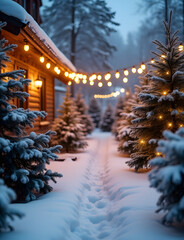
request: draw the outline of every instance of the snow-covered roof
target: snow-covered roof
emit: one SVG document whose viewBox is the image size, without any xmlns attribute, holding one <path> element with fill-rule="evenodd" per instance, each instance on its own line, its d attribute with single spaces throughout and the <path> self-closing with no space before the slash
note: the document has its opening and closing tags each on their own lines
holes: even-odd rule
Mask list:
<svg viewBox="0 0 184 240">
<path fill-rule="evenodd" d="M 12 0 L 0 0 L 0 12 L 1 12 L 9 16 L 11 16 L 16 18 L 27 25 L 43 43 L 57 58 L 71 70 L 76 72 L 76 68 L 56 46 L 53 42 L 43 30 L 32 17 L 31 15 L 27 13 L 25 9 L 20 5 Z"/>
</svg>

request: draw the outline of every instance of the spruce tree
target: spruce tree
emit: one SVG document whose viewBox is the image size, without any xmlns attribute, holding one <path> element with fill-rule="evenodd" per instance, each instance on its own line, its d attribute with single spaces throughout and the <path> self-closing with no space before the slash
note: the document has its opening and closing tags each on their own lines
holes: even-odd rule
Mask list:
<svg viewBox="0 0 184 240">
<path fill-rule="evenodd" d="M 101 110 L 100 106 L 98 102 L 95 98 L 92 98 L 90 101 L 89 105 L 89 109 L 88 111 L 91 116 L 91 117 L 93 121 L 93 122 L 98 129 L 101 118 Z"/>
<path fill-rule="evenodd" d="M 53 127 L 53 129 L 58 134 L 54 136 L 53 139 L 52 143 L 54 144 L 58 143 L 62 145 L 63 149 L 61 150 L 64 152 L 75 152 L 80 149 L 84 149 L 88 145 L 84 138 L 84 134 L 83 131 L 84 127 L 81 121 L 80 115 L 78 111 L 74 101 L 70 96 L 69 88 L 67 88 L 66 96 L 64 97 L 64 101 L 60 107 L 58 111 L 59 115 L 58 118 L 55 119 Z"/>
<path fill-rule="evenodd" d="M 173 133 L 170 131 L 164 131 L 163 135 L 164 135 L 165 140 L 159 140 L 158 145 L 157 152 L 159 156 L 150 161 L 150 165 L 155 168 L 149 173 L 150 186 L 156 188 L 161 194 L 157 202 L 158 208 L 157 212 L 163 211 L 165 214 L 162 220 L 163 224 L 170 224 L 174 222 L 180 222 L 184 221 L 184 128 L 181 128 L 175 132 L 177 133 Z"/>
<path fill-rule="evenodd" d="M 92 120 L 89 114 L 87 114 L 88 107 L 87 106 L 80 91 L 79 91 L 76 97 L 75 102 L 77 109 L 78 113 L 79 112 L 81 120 L 81 122 L 83 125 L 83 132 L 86 137 L 87 134 L 91 134 L 94 128 L 94 125 Z"/>
<path fill-rule="evenodd" d="M 112 125 L 114 121 L 114 112 L 112 107 L 111 104 L 108 104 L 108 105 L 105 111 L 101 121 L 100 127 L 102 131 L 107 132 L 111 132 L 112 128 Z"/>
<path fill-rule="evenodd" d="M 28 109 L 18 108 L 12 104 L 13 99 L 18 99 L 21 101 L 25 101 L 25 97 L 29 97 L 29 93 L 23 92 L 24 86 L 29 84 L 30 80 L 23 78 L 23 69 L 9 72 L 0 73 L 0 178 L 2 178 L 7 186 L 15 190 L 18 198 L 19 199 L 28 201 L 36 199 L 36 193 L 45 193 L 52 190 L 52 188 L 49 184 L 49 180 L 55 181 L 55 177 L 61 177 L 61 174 L 56 173 L 46 169 L 46 164 L 49 164 L 49 160 L 57 158 L 55 152 L 59 152 L 60 146 L 56 146 L 49 148 L 48 145 L 51 137 L 54 133 L 50 131 L 45 134 L 37 134 L 33 132 L 29 134 L 26 133 L 27 128 L 33 127 L 34 120 L 38 117 L 45 118 L 46 112 L 32 111 Z M 0 53 L 1 67 L 6 67 L 5 62 L 9 62 L 10 60 L 6 54 L 8 51 L 12 51 L 15 45 L 6 45 L 7 41 L 3 38 L 0 42 Z"/>
<path fill-rule="evenodd" d="M 0 233 L 5 231 L 12 230 L 13 230 L 13 228 L 10 224 L 10 221 L 14 220 L 14 218 L 15 216 L 21 218 L 24 216 L 21 212 L 18 211 L 13 209 L 10 205 L 11 201 L 15 200 L 16 199 L 16 195 L 14 191 L 6 186 L 4 183 L 3 179 L 0 179 Z"/>
<path fill-rule="evenodd" d="M 184 108 L 183 110 L 184 102 L 184 80 L 183 76 L 184 68 L 184 56 L 183 52 L 180 52 L 178 48 L 179 43 L 176 31 L 173 35 L 171 29 L 171 13 L 170 16 L 169 23 L 164 23 L 168 43 L 165 45 L 157 40 L 153 42 L 157 45 L 158 52 L 153 54 L 156 56 L 155 63 L 151 64 L 151 68 L 147 76 L 148 80 L 148 84 L 139 95 L 140 106 L 134 108 L 134 113 L 138 116 L 133 121 L 133 126 L 132 135 L 136 137 L 134 144 L 134 152 L 131 156 L 131 160 L 127 162 L 130 167 L 134 167 L 136 171 L 140 168 L 148 166 L 148 161 L 156 156 L 156 148 L 158 140 L 162 138 L 162 130 L 169 129 L 174 132 L 184 123 Z"/>
</svg>

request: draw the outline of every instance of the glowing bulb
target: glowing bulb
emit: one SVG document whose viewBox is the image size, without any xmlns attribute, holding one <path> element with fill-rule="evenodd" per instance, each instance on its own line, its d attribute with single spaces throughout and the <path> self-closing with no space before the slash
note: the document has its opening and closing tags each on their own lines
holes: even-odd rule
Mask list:
<svg viewBox="0 0 184 240">
<path fill-rule="evenodd" d="M 56 71 L 56 74 L 58 70 L 59 70 L 57 66 L 54 68 L 55 73 Z"/>
<path fill-rule="evenodd" d="M 49 69 L 50 69 L 51 65 L 49 62 L 46 64 L 46 68 Z"/>
<path fill-rule="evenodd" d="M 161 57 L 162 58 L 166 58 L 166 55 L 162 54 Z"/>
<path fill-rule="evenodd" d="M 90 84 L 91 86 L 95 84 L 94 83 L 93 81 L 90 81 Z"/>
<path fill-rule="evenodd" d="M 97 74 L 93 74 L 92 77 L 94 80 L 95 80 L 97 76 L 95 75 Z"/>
<path fill-rule="evenodd" d="M 165 91 L 163 91 L 163 95 L 167 95 L 167 92 Z"/>
<path fill-rule="evenodd" d="M 67 72 L 66 71 L 64 75 L 67 77 L 69 76 L 69 73 Z"/>
<path fill-rule="evenodd" d="M 112 82 L 108 82 L 107 84 L 109 87 L 112 86 Z"/>
<path fill-rule="evenodd" d="M 163 119 L 163 116 L 161 115 L 158 116 L 159 119 Z"/>
<path fill-rule="evenodd" d="M 29 46 L 30 45 L 26 44 L 24 46 L 24 51 L 27 51 L 25 52 L 29 51 Z"/>
<path fill-rule="evenodd" d="M 59 68 L 57 71 L 58 76 L 60 74 L 61 70 Z"/>
<path fill-rule="evenodd" d="M 120 90 L 121 93 L 124 93 L 125 91 L 124 87 L 123 89 L 122 87 Z"/>
<path fill-rule="evenodd" d="M 108 72 L 105 76 L 105 80 L 109 80 L 111 78 L 111 74 L 109 73 Z"/>
<path fill-rule="evenodd" d="M 146 142 L 143 140 L 141 140 L 140 143 L 143 144 Z"/>
<path fill-rule="evenodd" d="M 102 78 L 101 74 L 100 76 L 99 74 L 97 77 L 98 80 L 101 80 Z"/>
<path fill-rule="evenodd" d="M 126 77 L 124 77 L 123 80 L 124 83 L 127 83 L 128 82 L 128 78 Z"/>
<path fill-rule="evenodd" d="M 179 51 L 183 51 L 184 49 L 184 47 L 181 42 L 180 45 L 179 44 L 178 49 Z"/>
<path fill-rule="evenodd" d="M 115 73 L 115 77 L 118 79 L 120 77 L 120 73 L 118 71 Z"/>
<path fill-rule="evenodd" d="M 161 156 L 161 152 L 156 152 L 156 156 Z"/>
<path fill-rule="evenodd" d="M 99 87 L 102 87 L 103 85 L 102 81 L 101 83 L 100 81 L 98 84 Z"/>
<path fill-rule="evenodd" d="M 86 84 L 87 82 L 87 80 L 85 79 L 83 79 L 83 84 Z"/>
<path fill-rule="evenodd" d="M 153 57 L 151 60 L 151 63 L 155 63 L 155 61 Z"/>
<path fill-rule="evenodd" d="M 71 85 L 73 83 L 70 81 L 69 80 L 68 85 Z"/>
<path fill-rule="evenodd" d="M 79 83 L 79 78 L 78 77 L 74 77 L 76 78 L 74 79 L 77 84 Z"/>
<path fill-rule="evenodd" d="M 83 79 L 86 80 L 87 79 L 87 75 L 83 75 Z"/>
<path fill-rule="evenodd" d="M 172 127 L 172 123 L 168 123 L 168 127 Z"/>
<path fill-rule="evenodd" d="M 132 68 L 132 73 L 136 73 L 136 69 L 134 65 Z"/>
<path fill-rule="evenodd" d="M 146 66 L 143 62 L 141 65 L 142 70 L 145 70 L 146 68 Z"/>
<path fill-rule="evenodd" d="M 183 127 L 183 124 L 178 125 L 181 127 Z"/>
<path fill-rule="evenodd" d="M 40 58 L 40 62 L 43 63 L 45 60 L 44 56 L 41 56 Z"/>
<path fill-rule="evenodd" d="M 138 68 L 138 73 L 141 74 L 142 74 L 143 71 L 142 68 Z"/>
<path fill-rule="evenodd" d="M 168 72 L 167 70 L 166 75 L 169 75 L 169 71 Z"/>
<path fill-rule="evenodd" d="M 129 75 L 129 72 L 126 68 L 124 71 L 124 75 L 127 76 Z"/>
<path fill-rule="evenodd" d="M 130 94 L 127 90 L 126 95 L 128 96 Z"/>
</svg>

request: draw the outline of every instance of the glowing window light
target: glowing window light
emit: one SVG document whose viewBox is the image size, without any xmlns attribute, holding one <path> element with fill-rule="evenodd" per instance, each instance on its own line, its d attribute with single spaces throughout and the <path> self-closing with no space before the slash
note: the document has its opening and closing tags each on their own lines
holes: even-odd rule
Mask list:
<svg viewBox="0 0 184 240">
<path fill-rule="evenodd" d="M 40 61 L 42 64 L 45 60 L 44 56 L 40 56 Z"/>
<path fill-rule="evenodd" d="M 69 87 L 72 83 L 70 80 L 68 83 Z"/>
<path fill-rule="evenodd" d="M 124 71 L 124 75 L 127 76 L 129 75 L 129 72 L 126 68 Z"/>
<path fill-rule="evenodd" d="M 46 64 L 46 68 L 49 69 L 50 69 L 51 65 L 49 62 Z"/>
<path fill-rule="evenodd" d="M 120 90 L 121 93 L 124 93 L 125 91 L 124 87 L 123 89 L 122 87 Z"/>
<path fill-rule="evenodd" d="M 138 68 L 138 70 L 137 70 L 139 74 L 142 74 L 143 70 L 142 68 Z"/>
<path fill-rule="evenodd" d="M 123 80 L 124 83 L 127 83 L 128 82 L 128 78 L 126 77 L 124 77 Z"/>
<path fill-rule="evenodd" d="M 25 52 L 29 51 L 29 46 L 26 42 L 26 44 L 24 44 L 24 51 L 27 51 Z"/>
<path fill-rule="evenodd" d="M 101 74 L 100 76 L 99 74 L 97 77 L 98 80 L 101 80 L 102 78 Z"/>
<path fill-rule="evenodd" d="M 132 68 L 132 73 L 136 73 L 136 69 L 134 65 Z"/>
<path fill-rule="evenodd" d="M 115 77 L 118 79 L 120 77 L 120 73 L 118 71 L 115 73 Z"/>
<path fill-rule="evenodd" d="M 142 70 L 145 70 L 146 68 L 146 66 L 143 62 L 141 65 Z"/>
<path fill-rule="evenodd" d="M 112 86 L 112 82 L 108 82 L 107 84 L 109 87 Z"/>
<path fill-rule="evenodd" d="M 103 85 L 102 81 L 101 83 L 100 81 L 98 84 L 99 87 L 102 87 Z"/>
</svg>

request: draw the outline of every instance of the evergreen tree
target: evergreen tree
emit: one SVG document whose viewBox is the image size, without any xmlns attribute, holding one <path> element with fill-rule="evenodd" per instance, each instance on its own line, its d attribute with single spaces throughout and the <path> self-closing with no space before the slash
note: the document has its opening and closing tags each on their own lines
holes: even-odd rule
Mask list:
<svg viewBox="0 0 184 240">
<path fill-rule="evenodd" d="M 59 114 L 58 118 L 55 121 L 53 126 L 53 130 L 56 131 L 57 135 L 53 137 L 53 141 L 52 142 L 53 144 L 58 143 L 62 145 L 63 147 L 62 151 L 65 152 L 74 152 L 78 150 L 79 149 L 83 149 L 87 146 L 87 142 L 84 139 L 84 135 L 83 131 L 84 127 L 82 123 L 81 124 L 81 119 L 78 111 L 73 99 L 70 97 L 69 88 L 67 88 L 66 97 L 65 95 L 64 101 L 60 107 L 59 111 L 58 109 Z"/>
<path fill-rule="evenodd" d="M 114 122 L 112 128 L 112 132 L 115 136 L 116 138 L 118 134 L 118 133 L 117 129 L 119 125 L 119 121 L 121 117 L 121 113 L 122 113 L 125 106 L 125 100 L 123 96 L 120 96 L 118 99 L 118 100 L 116 105 Z"/>
<path fill-rule="evenodd" d="M 184 219 L 184 128 L 181 128 L 175 132 L 177 133 L 173 133 L 169 131 L 164 131 L 163 135 L 164 135 L 165 140 L 159 140 L 158 145 L 157 152 L 159 156 L 150 161 L 151 166 L 155 168 L 149 173 L 150 186 L 156 188 L 161 194 L 157 202 L 158 208 L 157 212 L 164 211 L 166 213 L 162 220 L 164 224 L 170 224 L 174 222 L 182 222 Z"/>
<path fill-rule="evenodd" d="M 26 129 L 33 126 L 34 121 L 38 116 L 42 118 L 46 116 L 46 112 L 32 111 L 28 109 L 18 108 L 11 104 L 13 99 L 18 99 L 21 101 L 25 101 L 25 97 L 30 96 L 25 92 L 23 92 L 24 86 L 29 84 L 30 80 L 23 79 L 23 70 L 19 70 L 10 72 L 0 73 L 0 178 L 4 179 L 6 185 L 14 189 L 17 195 L 18 199 L 24 199 L 27 201 L 34 200 L 37 192 L 45 193 L 52 190 L 52 189 L 48 182 L 51 180 L 55 182 L 55 177 L 61 177 L 61 174 L 53 173 L 49 170 L 46 169 L 46 164 L 49 164 L 49 159 L 54 159 L 58 156 L 53 152 L 58 152 L 61 146 L 55 146 L 49 149 L 48 145 L 50 138 L 54 133 L 50 131 L 45 134 L 37 134 L 33 132 L 29 134 L 26 133 Z M 0 63 L 2 68 L 7 66 L 3 63 L 10 61 L 9 57 L 6 54 L 7 51 L 12 51 L 15 45 L 6 45 L 7 41 L 3 38 L 0 42 Z"/>
<path fill-rule="evenodd" d="M 77 110 L 80 114 L 81 122 L 82 123 L 84 127 L 83 128 L 83 132 L 85 136 L 88 134 L 92 133 L 93 129 L 94 129 L 94 125 L 92 120 L 89 114 L 87 114 L 87 109 L 88 109 L 83 98 L 81 93 L 79 92 L 81 91 L 79 91 L 76 97 L 75 102 L 77 109 Z"/>
<path fill-rule="evenodd" d="M 0 180 L 0 232 L 1 232 L 9 230 L 13 230 L 13 227 L 10 225 L 9 220 L 14 220 L 14 216 L 21 218 L 23 217 L 23 214 L 18 211 L 15 210 L 10 207 L 11 200 L 12 201 L 16 199 L 16 195 L 14 191 L 6 186 L 5 184 L 4 186 L 4 182 L 1 178 Z"/>
<path fill-rule="evenodd" d="M 159 51 L 158 53 L 154 53 L 157 58 L 153 64 L 151 64 L 151 69 L 147 75 L 148 79 L 148 84 L 139 95 L 140 102 L 140 106 L 134 108 L 134 112 L 137 117 L 133 121 L 133 126 L 132 135 L 136 137 L 134 144 L 134 152 L 131 156 L 131 160 L 127 162 L 130 167 L 134 167 L 137 171 L 140 168 L 148 166 L 148 161 L 154 157 L 156 153 L 155 151 L 158 140 L 162 138 L 162 132 L 167 128 L 174 132 L 184 123 L 184 116 L 183 112 L 184 100 L 184 80 L 183 76 L 184 68 L 184 56 L 183 52 L 180 52 L 178 48 L 179 43 L 178 42 L 177 32 L 173 34 L 171 32 L 171 16 L 168 24 L 164 22 L 168 42 L 166 46 L 158 41 L 154 41 Z"/>
<path fill-rule="evenodd" d="M 93 98 L 90 100 L 89 109 L 88 111 L 91 116 L 93 120 L 93 122 L 98 129 L 99 125 L 101 118 L 101 110 L 100 106 L 98 102 L 95 98 Z"/>
<path fill-rule="evenodd" d="M 100 69 L 109 68 L 110 65 L 108 61 L 110 57 L 115 49 L 115 47 L 110 44 L 107 37 L 116 30 L 112 27 L 119 25 L 114 20 L 115 16 L 115 12 L 112 12 L 110 7 L 108 7 L 105 0 L 58 0 L 50 0 L 51 3 L 50 6 L 45 6 L 43 11 L 42 18 L 43 23 L 42 26 L 43 28 L 53 40 L 59 49 L 62 50 L 67 57 L 70 58 L 77 68 L 90 72 L 96 71 Z"/>
<path fill-rule="evenodd" d="M 112 128 L 112 125 L 114 121 L 114 114 L 112 106 L 109 103 L 104 113 L 100 126 L 101 130 L 105 132 L 111 132 Z"/>
</svg>

